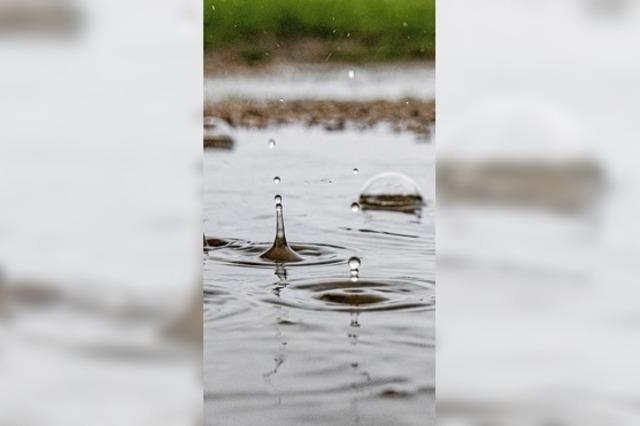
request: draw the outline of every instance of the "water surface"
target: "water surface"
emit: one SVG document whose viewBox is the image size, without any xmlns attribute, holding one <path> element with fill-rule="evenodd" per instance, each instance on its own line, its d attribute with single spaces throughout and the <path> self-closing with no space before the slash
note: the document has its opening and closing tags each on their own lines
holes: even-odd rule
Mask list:
<svg viewBox="0 0 640 426">
<path fill-rule="evenodd" d="M 347 131 L 338 133 L 297 126 L 258 130 L 239 130 L 234 133 L 236 142 L 233 150 L 206 150 L 204 156 L 204 225 L 207 236 L 224 239 L 229 242 L 204 254 L 204 376 L 205 420 L 214 425 L 421 425 L 432 424 L 434 413 L 434 242 L 432 212 L 433 191 L 433 144 L 417 141 L 413 135 L 394 133 L 383 128 L 365 132 Z M 383 171 L 401 171 L 416 180 L 428 205 L 418 214 L 350 209 L 365 181 Z M 282 194 L 288 242 L 306 257 L 306 261 L 280 265 L 258 257 L 272 243 L 275 230 L 274 195 Z M 353 281 L 347 261 L 352 255 L 362 259 L 357 280 Z M 268 148 L 270 137 L 277 142 L 273 149 Z M 282 178 L 275 186 L 273 176 Z"/>
</svg>

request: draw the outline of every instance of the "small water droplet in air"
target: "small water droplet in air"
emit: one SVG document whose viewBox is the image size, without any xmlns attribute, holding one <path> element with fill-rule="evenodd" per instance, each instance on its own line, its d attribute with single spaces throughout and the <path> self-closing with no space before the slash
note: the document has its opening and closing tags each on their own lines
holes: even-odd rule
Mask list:
<svg viewBox="0 0 640 426">
<path fill-rule="evenodd" d="M 355 71 L 352 69 L 351 68 L 348 72 L 348 75 L 349 79 L 354 79 L 355 77 Z"/>
<path fill-rule="evenodd" d="M 279 102 L 282 103 L 284 103 L 284 98 L 279 98 Z"/>
<path fill-rule="evenodd" d="M 349 38 L 351 34 L 349 31 L 346 36 L 348 38 Z"/>
<path fill-rule="evenodd" d="M 273 178 L 274 185 L 275 183 L 276 185 L 280 183 L 281 181 L 281 179 L 277 176 Z"/>
<path fill-rule="evenodd" d="M 406 27 L 404 28 L 408 27 L 408 23 L 406 21 L 404 22 L 403 23 L 403 27 Z"/>
<path fill-rule="evenodd" d="M 281 204 L 282 200 L 282 197 L 279 195 L 275 195 L 274 199 L 277 205 Z"/>
<path fill-rule="evenodd" d="M 269 139 L 268 144 L 270 149 L 273 149 L 276 145 L 276 143 L 274 139 Z"/>
<path fill-rule="evenodd" d="M 359 169 L 357 168 L 353 168 L 353 171 L 352 171 L 354 175 L 357 175 L 359 173 Z"/>
<path fill-rule="evenodd" d="M 352 212 L 358 212 L 360 209 L 360 205 L 356 202 L 355 202 L 351 204 L 351 208 Z"/>
<path fill-rule="evenodd" d="M 358 269 L 361 263 L 360 259 L 359 258 L 354 256 L 355 257 L 351 257 L 348 262 L 350 269 L 353 270 Z"/>
<path fill-rule="evenodd" d="M 212 10 L 215 11 L 216 9 L 215 10 L 215 5 L 211 5 Z"/>
</svg>

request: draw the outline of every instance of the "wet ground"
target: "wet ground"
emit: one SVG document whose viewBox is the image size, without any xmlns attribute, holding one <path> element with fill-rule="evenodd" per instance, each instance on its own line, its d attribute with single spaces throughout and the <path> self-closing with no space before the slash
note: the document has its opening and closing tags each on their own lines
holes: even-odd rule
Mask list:
<svg viewBox="0 0 640 426">
<path fill-rule="evenodd" d="M 383 125 L 365 131 L 351 130 L 332 132 L 300 124 L 262 129 L 235 129 L 233 149 L 204 151 L 204 230 L 216 247 L 204 254 L 204 390 L 206 423 L 214 425 L 421 425 L 434 424 L 434 322 L 435 308 L 433 200 L 434 182 L 433 144 L 410 133 L 397 133 Z M 398 171 L 412 177 L 420 187 L 426 204 L 419 214 L 351 209 L 367 179 L 384 171 Z M 304 256 L 303 262 L 279 264 L 258 257 L 270 246 L 275 234 L 274 195 L 281 194 L 288 242 Z M 361 260 L 357 282 L 353 281 L 348 262 L 354 255 Z"/>
</svg>

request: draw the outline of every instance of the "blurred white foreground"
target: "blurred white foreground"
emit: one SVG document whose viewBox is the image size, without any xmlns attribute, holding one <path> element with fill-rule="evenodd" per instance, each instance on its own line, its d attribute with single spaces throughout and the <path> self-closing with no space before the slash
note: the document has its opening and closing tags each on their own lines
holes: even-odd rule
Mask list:
<svg viewBox="0 0 640 426">
<path fill-rule="evenodd" d="M 0 103 L 0 200 L 0 378 L 0 425 L 177 425 L 198 423 L 201 411 L 200 342 L 200 189 L 202 69 L 201 3 L 187 0 L 145 0 L 136 2 L 33 0 L 0 2 L 0 80 L 2 84 Z"/>
<path fill-rule="evenodd" d="M 640 59 L 636 53 L 640 34 L 640 4 L 630 1 L 447 0 L 438 2 L 437 127 L 438 200 L 437 217 L 437 411 L 440 425 L 640 425 L 640 360 L 640 318 L 637 256 L 640 237 L 638 191 L 640 181 L 637 113 L 640 109 Z"/>
</svg>

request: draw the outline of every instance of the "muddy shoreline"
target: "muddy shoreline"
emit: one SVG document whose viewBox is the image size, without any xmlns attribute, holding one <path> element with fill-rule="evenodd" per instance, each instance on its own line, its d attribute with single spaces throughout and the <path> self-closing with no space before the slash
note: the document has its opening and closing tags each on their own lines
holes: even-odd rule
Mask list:
<svg viewBox="0 0 640 426">
<path fill-rule="evenodd" d="M 229 99 L 208 103 L 204 109 L 205 121 L 210 117 L 219 118 L 233 127 L 258 128 L 281 125 L 299 123 L 309 126 L 320 126 L 329 131 L 338 131 L 350 126 L 363 130 L 382 124 L 388 125 L 396 132 L 407 131 L 425 137 L 429 136 L 435 120 L 435 102 L 409 98 L 395 100 L 347 101 L 304 99 L 287 101 L 271 100 Z"/>
</svg>

